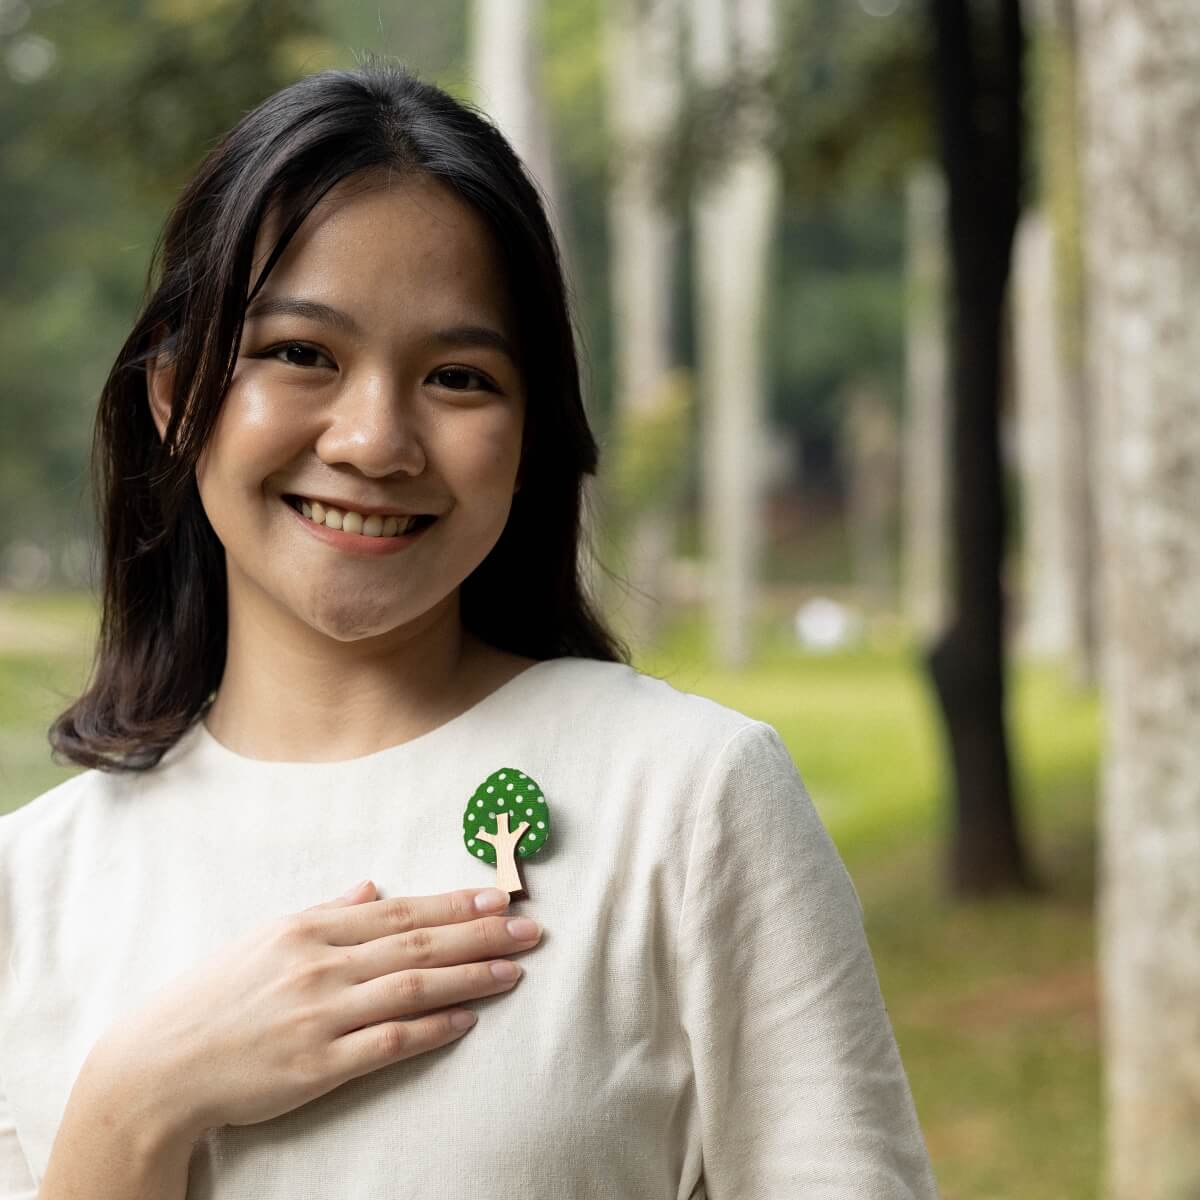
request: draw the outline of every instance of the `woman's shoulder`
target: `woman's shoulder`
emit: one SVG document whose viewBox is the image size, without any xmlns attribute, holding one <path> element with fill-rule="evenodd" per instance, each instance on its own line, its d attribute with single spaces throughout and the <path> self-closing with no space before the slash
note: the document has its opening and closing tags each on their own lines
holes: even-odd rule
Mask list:
<svg viewBox="0 0 1200 1200">
<path fill-rule="evenodd" d="M 610 728 L 628 738 L 643 738 L 666 747 L 670 739 L 700 742 L 707 745 L 726 740 L 746 727 L 763 727 L 763 722 L 691 688 L 696 686 L 696 673 L 683 669 L 669 676 L 654 675 L 622 662 L 570 657 L 546 661 L 534 669 L 542 674 L 538 681 L 542 702 L 552 712 L 568 719 L 586 720 L 590 727 Z"/>
<path fill-rule="evenodd" d="M 33 843 L 46 843 L 51 850 L 55 841 L 62 845 L 65 832 L 98 796 L 112 791 L 115 781 L 112 775 L 91 768 L 78 771 L 9 812 L 0 816 L 0 871 L 12 867 L 34 849 Z"/>
</svg>

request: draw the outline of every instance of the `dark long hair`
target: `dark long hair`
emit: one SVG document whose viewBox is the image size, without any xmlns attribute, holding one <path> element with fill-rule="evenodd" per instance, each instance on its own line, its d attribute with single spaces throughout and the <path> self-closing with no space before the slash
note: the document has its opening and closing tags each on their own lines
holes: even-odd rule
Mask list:
<svg viewBox="0 0 1200 1200">
<path fill-rule="evenodd" d="M 101 390 L 93 439 L 92 470 L 102 548 L 102 606 L 98 643 L 87 689 L 52 725 L 48 736 L 55 757 L 111 772 L 150 769 L 207 708 L 224 672 L 227 637 L 225 553 L 202 508 L 193 472 L 232 380 L 246 307 L 311 209 L 339 181 L 360 171 L 429 176 L 448 187 L 480 214 L 496 237 L 512 298 L 527 402 L 520 481 L 508 522 L 491 553 L 461 584 L 461 616 L 466 629 L 498 648 L 541 660 L 568 655 L 628 663 L 629 649 L 608 630 L 584 594 L 579 559 L 585 475 L 595 475 L 599 453 L 583 407 L 570 312 L 557 248 L 535 187 L 506 140 L 481 114 L 387 60 L 370 59 L 360 68 L 317 73 L 280 90 L 244 117 L 204 159 L 173 209 L 153 252 L 146 301 Z M 158 438 L 147 400 L 146 364 L 158 356 L 174 362 L 178 392 L 163 439 Z M 278 212 L 282 233 L 248 297 L 255 239 L 267 211 Z"/>
</svg>

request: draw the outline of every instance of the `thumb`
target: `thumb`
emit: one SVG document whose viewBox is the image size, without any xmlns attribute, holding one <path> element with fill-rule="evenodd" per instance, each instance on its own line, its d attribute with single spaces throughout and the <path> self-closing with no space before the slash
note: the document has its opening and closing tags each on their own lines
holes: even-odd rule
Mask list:
<svg viewBox="0 0 1200 1200">
<path fill-rule="evenodd" d="M 339 897 L 310 906 L 306 911 L 345 906 L 349 904 L 374 897 L 375 893 L 375 887 L 372 880 L 364 880 L 357 884 Z"/>
</svg>

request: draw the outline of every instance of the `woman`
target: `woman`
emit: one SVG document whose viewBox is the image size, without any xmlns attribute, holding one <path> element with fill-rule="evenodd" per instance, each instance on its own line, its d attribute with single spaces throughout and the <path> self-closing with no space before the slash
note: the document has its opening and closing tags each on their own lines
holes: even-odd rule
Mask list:
<svg viewBox="0 0 1200 1200">
<path fill-rule="evenodd" d="M 0 1066 L 0 1199 L 38 1196 L 275 1197 L 933 1197 L 934 1182 L 848 876 L 774 728 L 636 671 L 586 601 L 578 576 L 581 485 L 598 458 L 582 407 L 568 311 L 554 243 L 536 193 L 504 139 L 474 112 L 390 65 L 306 77 L 249 113 L 203 162 L 164 230 L 158 283 L 113 367 L 95 431 L 104 537 L 103 622 L 90 687 L 52 726 L 53 748 L 87 769 L 0 821 L 0 929 L 9 944 Z M 509 771 L 543 809 L 473 816 Z M 522 875 L 498 893 L 505 827 Z M 529 971 L 521 985 L 490 969 L 520 955 Z M 537 927 L 509 926 L 510 890 Z"/>
</svg>

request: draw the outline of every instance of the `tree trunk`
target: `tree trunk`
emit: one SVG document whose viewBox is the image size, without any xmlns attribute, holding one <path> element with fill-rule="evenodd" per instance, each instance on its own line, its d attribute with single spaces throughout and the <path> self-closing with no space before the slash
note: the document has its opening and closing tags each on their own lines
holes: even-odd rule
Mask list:
<svg viewBox="0 0 1200 1200">
<path fill-rule="evenodd" d="M 542 192 L 550 221 L 565 250 L 559 191 L 541 75 L 542 59 L 540 29 L 543 0 L 473 0 L 470 39 L 470 57 L 475 99 L 499 127 L 528 168 Z"/>
<path fill-rule="evenodd" d="M 1010 257 L 1018 210 L 1022 136 L 1022 60 L 1024 41 L 1018 0 L 997 0 L 985 6 L 968 5 L 966 0 L 931 0 L 934 32 L 936 101 L 944 169 L 948 184 L 951 275 L 950 395 L 951 409 L 952 612 L 949 627 L 929 652 L 930 673 L 943 714 L 954 783 L 956 821 L 950 850 L 949 885 L 954 894 L 973 895 L 1035 887 L 1022 845 L 1013 797 L 1005 713 L 1004 604 L 1002 578 L 1005 543 L 1004 485 L 1000 451 L 1001 333 Z"/>
<path fill-rule="evenodd" d="M 849 491 L 847 518 L 854 579 L 864 606 L 869 612 L 895 611 L 892 535 L 898 479 L 898 437 L 895 418 L 877 381 L 865 375 L 852 381 L 843 393 L 844 425 Z"/>
<path fill-rule="evenodd" d="M 1022 522 L 1023 526 L 1021 608 L 1018 643 L 1022 651 L 1034 657 L 1065 659 L 1077 653 L 1077 615 L 1072 600 L 1074 592 L 1072 543 L 1076 537 L 1086 537 L 1086 530 L 1072 528 L 1071 461 L 1084 456 L 1087 447 L 1069 442 L 1067 388 L 1056 325 L 1053 232 L 1042 210 L 1029 210 L 1019 224 L 1014 253 L 1013 306 L 1016 418 L 1020 461 Z"/>
<path fill-rule="evenodd" d="M 729 668 L 748 663 L 762 555 L 764 522 L 762 484 L 766 400 L 765 305 L 779 194 L 778 169 L 765 142 L 767 105 L 760 101 L 719 177 L 700 186 L 693 205 L 696 291 L 696 336 L 702 410 L 702 472 L 705 543 L 711 582 L 711 623 L 716 661 Z M 691 0 L 691 48 L 695 77 L 704 87 L 720 87 L 737 66 L 756 74 L 768 69 L 774 41 L 774 0 Z"/>
<path fill-rule="evenodd" d="M 902 543 L 903 598 L 905 614 L 919 640 L 929 642 L 941 634 L 948 608 L 946 594 L 948 516 L 946 502 L 948 460 L 946 339 L 946 226 L 944 177 L 936 168 L 924 163 L 912 172 L 906 186 L 906 323 L 903 490 L 904 528 Z"/>
<path fill-rule="evenodd" d="M 668 401 L 672 363 L 671 328 L 672 279 L 677 255 L 678 221 L 664 203 L 657 169 L 664 139 L 671 136 L 677 120 L 681 86 L 679 55 L 680 17 L 677 0 L 616 0 L 606 8 L 607 97 L 612 131 L 614 179 L 610 194 L 611 288 L 614 331 L 616 425 L 620 442 L 635 436 L 640 422 Z M 661 625 L 669 561 L 674 546 L 677 516 L 669 504 L 651 503 L 635 514 L 626 535 L 627 573 L 632 586 L 628 611 L 622 614 L 628 638 L 636 648 L 653 642 Z"/>
<path fill-rule="evenodd" d="M 1057 501 L 1064 532 L 1060 545 L 1061 559 L 1055 571 L 1062 583 L 1062 603 L 1067 624 L 1060 652 L 1067 654 L 1077 686 L 1093 687 L 1097 674 L 1096 616 L 1098 581 L 1091 447 L 1092 399 L 1087 385 L 1083 345 L 1084 303 L 1081 234 L 1081 190 L 1076 102 L 1077 54 L 1073 0 L 1037 0 L 1033 5 L 1036 27 L 1034 88 L 1038 118 L 1041 203 L 1051 229 L 1053 329 L 1057 349 L 1058 397 L 1056 422 L 1061 432 L 1061 454 L 1057 461 Z"/>
<path fill-rule="evenodd" d="M 1200 221 L 1200 21 L 1194 0 L 1079 0 L 1090 372 L 1098 399 L 1099 431 L 1097 450 L 1103 571 L 1102 680 L 1106 703 L 1107 741 L 1103 778 L 1099 939 L 1108 1121 L 1107 1193 L 1111 1200 L 1188 1200 L 1200 1194 L 1200 790 Z"/>
</svg>

